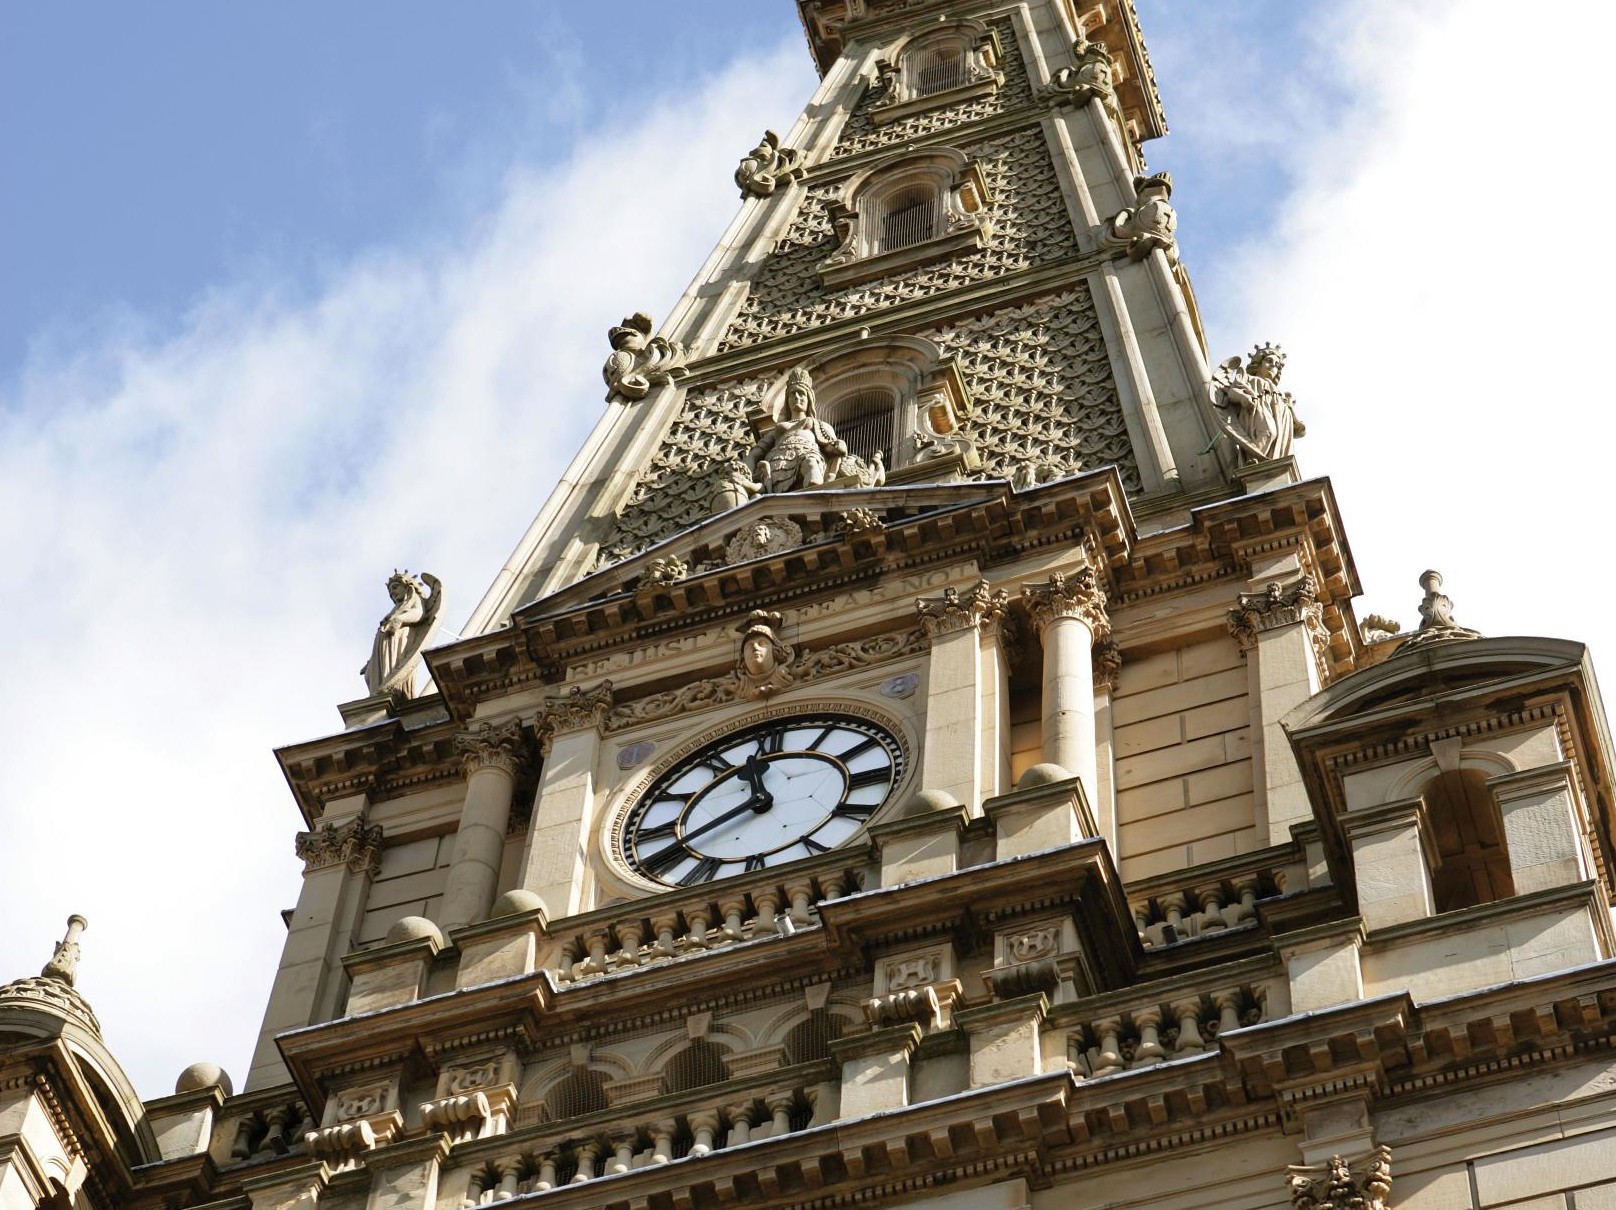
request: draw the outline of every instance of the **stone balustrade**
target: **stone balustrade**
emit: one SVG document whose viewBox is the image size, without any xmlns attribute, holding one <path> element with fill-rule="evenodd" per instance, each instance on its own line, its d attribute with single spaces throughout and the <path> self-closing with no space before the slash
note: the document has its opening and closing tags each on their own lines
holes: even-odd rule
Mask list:
<svg viewBox="0 0 1616 1210">
<path fill-rule="evenodd" d="M 1256 903 L 1284 893 L 1291 872 L 1285 867 L 1255 867 L 1230 873 L 1212 873 L 1188 885 L 1161 885 L 1165 880 L 1155 879 L 1144 888 L 1130 887 L 1129 903 L 1142 944 L 1148 949 L 1245 926 L 1256 921 Z"/>
<path fill-rule="evenodd" d="M 811 1125 L 821 1089 L 816 1084 L 736 1092 L 724 1100 L 630 1125 L 615 1125 L 605 1132 L 550 1136 L 526 1140 L 521 1147 L 480 1164 L 471 1174 L 463 1207 L 486 1205 L 516 1197 L 691 1158 L 697 1158 L 719 1150 L 801 1131 Z"/>
<path fill-rule="evenodd" d="M 1267 989 L 1263 984 L 1233 986 L 1208 992 L 1192 993 L 1104 1015 L 1068 1030 L 1068 1051 L 1075 1073 L 1092 1079 L 1202 1053 L 1214 1046 L 1218 1036 L 1243 1026 L 1256 1024 L 1266 1019 Z"/>
<path fill-rule="evenodd" d="M 787 936 L 800 929 L 818 926 L 818 904 L 859 890 L 858 871 L 848 869 L 846 856 L 831 855 L 834 860 L 817 865 L 799 864 L 788 879 L 732 879 L 715 886 L 678 891 L 573 917 L 553 924 L 548 963 L 562 984 L 770 936 Z"/>
</svg>

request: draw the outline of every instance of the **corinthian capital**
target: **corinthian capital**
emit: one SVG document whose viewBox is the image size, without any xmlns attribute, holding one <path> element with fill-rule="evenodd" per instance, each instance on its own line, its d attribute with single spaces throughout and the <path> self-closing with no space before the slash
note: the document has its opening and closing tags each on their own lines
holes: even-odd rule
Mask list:
<svg viewBox="0 0 1616 1210">
<path fill-rule="evenodd" d="M 460 754 L 467 775 L 481 768 L 498 768 L 515 777 L 525 762 L 527 755 L 525 736 L 521 724 L 514 719 L 496 724 L 486 720 L 452 737 L 455 750 Z"/>
<path fill-rule="evenodd" d="M 541 731 L 549 734 L 586 728 L 602 726 L 613 705 L 613 692 L 610 680 L 604 680 L 598 685 L 587 689 L 578 685 L 572 686 L 566 694 L 547 697 L 541 711 L 538 725 Z"/>
<path fill-rule="evenodd" d="M 1302 623 L 1322 629 L 1321 608 L 1318 602 L 1313 581 L 1310 576 L 1304 575 L 1289 584 L 1271 580 L 1260 592 L 1238 594 L 1236 605 L 1228 611 L 1230 630 L 1243 649 L 1248 649 L 1256 643 L 1259 634 L 1293 624 Z"/>
<path fill-rule="evenodd" d="M 381 825 L 368 824 L 361 816 L 343 825 L 326 824 L 319 828 L 296 834 L 295 852 L 304 863 L 306 873 L 344 863 L 352 873 L 374 875 L 379 871 L 379 855 L 383 833 Z"/>
<path fill-rule="evenodd" d="M 1022 584 L 1022 596 L 1034 625 L 1040 636 L 1048 625 L 1059 618 L 1078 618 L 1086 623 L 1097 641 L 1109 635 L 1111 630 L 1106 604 L 1105 591 L 1092 565 L 1085 565 L 1073 572 L 1053 572 L 1045 584 Z"/>
<path fill-rule="evenodd" d="M 940 597 L 917 599 L 916 606 L 918 617 L 927 635 L 933 637 L 1002 620 L 1008 605 L 1008 593 L 1003 590 L 993 590 L 986 580 L 982 580 L 963 592 L 953 587 L 947 588 Z"/>
</svg>

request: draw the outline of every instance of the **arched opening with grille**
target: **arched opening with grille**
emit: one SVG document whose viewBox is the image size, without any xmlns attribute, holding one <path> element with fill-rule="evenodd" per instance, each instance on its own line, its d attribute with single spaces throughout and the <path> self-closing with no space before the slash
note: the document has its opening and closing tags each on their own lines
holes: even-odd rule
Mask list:
<svg viewBox="0 0 1616 1210">
<path fill-rule="evenodd" d="M 558 1121 L 604 1110 L 609 1106 L 605 1090 L 606 1078 L 602 1072 L 587 1069 L 574 1072 L 553 1085 L 543 1096 L 539 1121 Z"/>
<path fill-rule="evenodd" d="M 847 446 L 849 453 L 868 463 L 872 462 L 879 451 L 886 466 L 892 466 L 897 402 L 897 395 L 890 387 L 879 385 L 856 386 L 847 393 L 832 401 L 825 412 L 839 439 Z"/>
<path fill-rule="evenodd" d="M 903 187 L 881 201 L 879 217 L 879 252 L 884 253 L 916 245 L 931 239 L 937 234 L 943 215 L 943 201 L 938 188 L 928 183 L 915 183 Z"/>
<path fill-rule="evenodd" d="M 664 1089 L 670 1093 L 690 1090 L 723 1082 L 729 1078 L 723 1059 L 723 1050 L 705 1039 L 698 1039 L 672 1058 L 664 1069 Z"/>
<path fill-rule="evenodd" d="M 789 1030 L 783 1041 L 786 1062 L 793 1065 L 825 1059 L 830 1056 L 829 1043 L 841 1036 L 843 1029 L 842 1019 L 829 1013 L 825 1008 L 812 1010 L 809 1017 Z"/>
<path fill-rule="evenodd" d="M 1473 769 L 1460 769 L 1438 775 L 1422 788 L 1427 817 L 1440 860 L 1431 877 L 1435 911 L 1442 912 L 1492 902 L 1515 894 L 1500 814 L 1483 772 Z"/>
<path fill-rule="evenodd" d="M 966 47 L 959 39 L 913 48 L 905 58 L 905 66 L 908 71 L 913 96 L 927 96 L 962 86 L 970 81 Z"/>
</svg>

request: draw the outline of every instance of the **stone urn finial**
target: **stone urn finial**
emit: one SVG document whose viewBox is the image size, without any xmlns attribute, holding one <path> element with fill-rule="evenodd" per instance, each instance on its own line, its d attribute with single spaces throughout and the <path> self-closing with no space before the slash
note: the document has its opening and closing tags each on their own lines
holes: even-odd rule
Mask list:
<svg viewBox="0 0 1616 1210">
<path fill-rule="evenodd" d="M 41 971 L 41 976 L 58 980 L 72 987 L 76 980 L 76 970 L 80 955 L 78 938 L 87 926 L 87 918 L 75 913 L 68 918 L 67 931 L 63 939 L 55 945 L 53 956 Z"/>
</svg>

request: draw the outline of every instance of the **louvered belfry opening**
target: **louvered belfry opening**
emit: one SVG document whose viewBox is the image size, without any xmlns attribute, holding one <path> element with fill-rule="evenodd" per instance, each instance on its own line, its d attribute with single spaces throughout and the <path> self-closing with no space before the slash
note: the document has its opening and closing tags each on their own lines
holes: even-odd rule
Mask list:
<svg viewBox="0 0 1616 1210">
<path fill-rule="evenodd" d="M 889 386 L 864 384 L 856 386 L 836 399 L 827 411 L 827 417 L 835 429 L 838 438 L 846 444 L 849 453 L 870 464 L 879 451 L 886 466 L 891 467 L 895 428 L 896 394 Z"/>
<path fill-rule="evenodd" d="M 964 49 L 956 43 L 914 50 L 915 66 L 913 74 L 913 90 L 917 96 L 926 96 L 964 85 L 969 81 Z"/>
<path fill-rule="evenodd" d="M 1512 874 L 1499 810 L 1487 785 L 1485 775 L 1474 769 L 1461 769 L 1439 775 L 1422 788 L 1429 823 L 1441 860 L 1431 877 L 1435 911 L 1444 912 L 1495 901 L 1514 895 Z"/>
<path fill-rule="evenodd" d="M 942 200 L 938 190 L 925 184 L 913 184 L 898 190 L 882 204 L 880 219 L 880 252 L 888 252 L 912 246 L 932 238 L 939 229 L 942 215 Z"/>
</svg>

